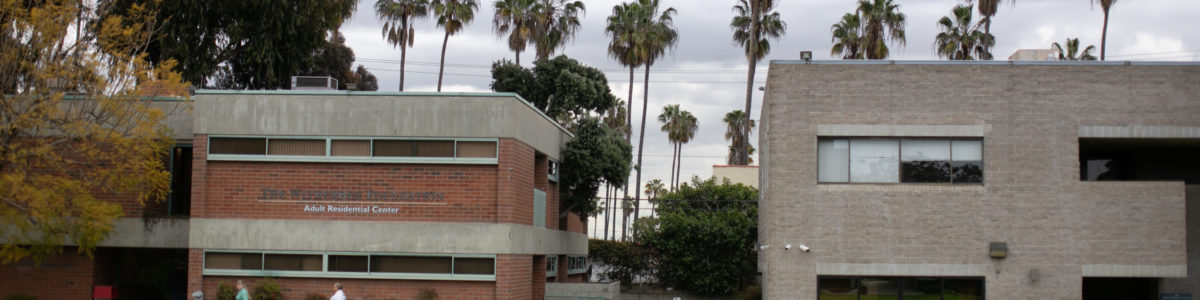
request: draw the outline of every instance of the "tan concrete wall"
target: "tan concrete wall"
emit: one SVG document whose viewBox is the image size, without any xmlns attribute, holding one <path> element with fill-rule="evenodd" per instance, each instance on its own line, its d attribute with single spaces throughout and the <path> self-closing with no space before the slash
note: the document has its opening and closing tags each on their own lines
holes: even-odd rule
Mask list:
<svg viewBox="0 0 1200 300">
<path fill-rule="evenodd" d="M 733 183 L 740 183 L 752 187 L 758 188 L 759 184 L 759 168 L 756 166 L 713 166 L 713 176 L 719 178 L 728 178 Z"/>
<path fill-rule="evenodd" d="M 760 241 L 770 246 L 761 252 L 765 294 L 770 299 L 815 299 L 817 275 L 984 276 L 987 296 L 993 299 L 1080 299 L 1082 277 L 1086 274 L 1158 277 L 1184 276 L 1187 262 L 1185 239 L 1185 194 L 1183 182 L 1083 182 L 1079 181 L 1078 142 L 1081 126 L 1141 126 L 1200 128 L 1200 65 L 1129 66 L 1122 64 L 1010 64 L 1006 62 L 969 64 L 914 62 L 851 64 L 823 62 L 800 64 L 773 62 L 770 67 L 761 125 L 763 199 L 760 208 Z M 821 125 L 903 126 L 891 132 L 903 132 L 906 125 L 944 125 L 983 129 L 985 184 L 970 186 L 892 184 L 817 184 L 816 142 Z M 998 261 L 988 257 L 988 242 L 1008 242 L 1009 256 Z M 811 253 L 782 250 L 787 243 L 811 246 Z"/>
<path fill-rule="evenodd" d="M 554 159 L 559 159 L 559 150 L 571 136 L 535 109 L 511 94 L 403 93 L 365 92 L 307 92 L 201 91 L 194 96 L 194 133 L 214 135 L 354 136 L 383 137 L 512 137 L 530 145 Z"/>
</svg>

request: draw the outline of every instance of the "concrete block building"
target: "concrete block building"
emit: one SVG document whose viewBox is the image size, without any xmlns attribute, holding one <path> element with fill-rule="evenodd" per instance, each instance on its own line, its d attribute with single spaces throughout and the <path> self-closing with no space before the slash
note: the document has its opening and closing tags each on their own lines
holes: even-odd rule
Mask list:
<svg viewBox="0 0 1200 300">
<path fill-rule="evenodd" d="M 1155 299 L 1200 294 L 1200 101 L 1200 64 L 1119 62 L 1012 62 L 772 61 L 769 72 L 760 131 L 761 166 L 760 267 L 767 299 Z"/>
<path fill-rule="evenodd" d="M 156 215 L 133 203 L 124 204 L 128 216 L 91 259 L 68 251 L 37 267 L 20 263 L 1 267 L 0 296 L 21 293 L 48 299 L 92 299 L 98 287 L 116 287 L 120 294 L 144 293 L 146 299 L 161 299 L 127 269 L 162 263 L 164 286 L 174 296 L 201 291 L 206 299 L 215 299 L 218 285 L 242 280 L 251 286 L 267 276 L 279 282 L 287 299 L 331 294 L 334 281 L 342 283 L 351 299 L 410 299 L 422 289 L 433 289 L 445 299 L 536 299 L 545 294 L 545 282 L 582 282 L 586 265 L 587 242 L 583 224 L 576 215 L 559 216 L 557 180 L 559 152 L 571 134 L 514 94 L 406 93 L 320 91 L 198 91 L 190 108 L 169 120 L 179 143 L 170 157 L 174 191 L 171 200 L 159 205 L 168 219 L 136 216 Z M 63 290 L 73 291 L 71 295 L 58 296 Z M 50 283 L 36 278 L 55 278 Z"/>
</svg>

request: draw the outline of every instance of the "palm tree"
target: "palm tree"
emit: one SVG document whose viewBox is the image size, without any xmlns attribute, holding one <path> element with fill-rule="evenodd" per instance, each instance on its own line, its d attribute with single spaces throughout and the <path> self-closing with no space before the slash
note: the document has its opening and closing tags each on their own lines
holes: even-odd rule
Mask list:
<svg viewBox="0 0 1200 300">
<path fill-rule="evenodd" d="M 985 19 L 976 24 L 972 24 L 972 7 L 968 5 L 958 5 L 952 9 L 953 17 L 945 16 L 938 21 L 938 25 L 942 32 L 935 37 L 935 45 L 939 56 L 948 58 L 952 60 L 992 60 L 990 50 L 994 43 L 994 39 L 991 34 L 981 31 L 980 27 L 985 27 L 989 20 Z"/>
<path fill-rule="evenodd" d="M 674 184 L 676 174 L 675 174 L 677 159 L 678 144 L 681 119 L 680 109 L 678 104 L 664 105 L 663 112 L 658 116 L 658 120 L 662 125 L 660 130 L 667 133 L 667 137 L 672 146 L 673 151 L 672 155 L 671 174 L 669 178 L 669 183 Z"/>
<path fill-rule="evenodd" d="M 666 189 L 660 179 L 654 179 L 647 182 L 645 186 L 645 192 L 653 205 L 652 210 L 652 215 L 656 211 L 657 201 L 656 201 L 658 197 L 667 192 Z"/>
<path fill-rule="evenodd" d="M 682 152 L 682 145 L 687 143 L 694 138 L 695 133 L 698 129 L 699 123 L 696 117 L 691 113 L 681 109 L 679 117 L 680 121 L 677 130 L 677 144 L 675 152 L 676 156 L 678 162 L 675 167 L 675 181 L 672 187 L 677 188 L 681 180 Z"/>
<path fill-rule="evenodd" d="M 770 53 L 770 44 L 768 39 L 778 39 L 786 32 L 786 24 L 777 12 L 773 12 L 775 4 L 773 0 L 740 0 L 733 8 L 735 15 L 730 24 L 734 31 L 733 37 L 734 41 L 743 47 L 749 63 L 747 79 L 745 109 L 747 121 L 750 117 L 752 96 L 755 71 L 757 62 Z M 746 164 L 749 157 L 743 157 L 739 159 L 739 163 Z M 742 148 L 748 148 L 748 144 L 744 144 Z M 750 135 L 748 130 L 746 136 Z"/>
<path fill-rule="evenodd" d="M 856 12 L 859 16 L 863 25 L 861 46 L 867 59 L 884 59 L 888 57 L 890 52 L 887 46 L 887 41 L 903 46 L 905 42 L 905 15 L 899 11 L 899 5 L 893 3 L 893 0 L 859 0 Z"/>
<path fill-rule="evenodd" d="M 618 99 L 614 109 L 611 109 L 605 112 L 603 119 L 603 124 L 613 130 L 623 134 L 628 141 L 630 134 L 630 129 L 629 125 L 624 118 L 627 114 L 625 110 L 625 101 Z M 606 206 L 605 230 L 607 236 L 608 220 L 608 216 L 612 213 L 608 210 L 615 212 L 615 204 L 612 202 L 613 198 L 606 197 L 607 208 Z"/>
<path fill-rule="evenodd" d="M 1109 17 L 1109 13 L 1111 8 L 1118 0 L 1093 0 L 1092 4 L 1099 2 L 1101 6 L 1104 13 L 1104 19 L 1102 33 L 1102 41 L 1100 51 L 1100 59 L 1101 61 L 1105 60 L 1107 30 Z"/>
<path fill-rule="evenodd" d="M 498 0 L 494 4 L 493 30 L 500 35 L 508 34 L 507 40 L 509 49 L 515 51 L 515 63 L 520 66 L 520 53 L 525 50 L 533 35 L 533 25 L 532 14 L 535 2 L 532 0 Z"/>
<path fill-rule="evenodd" d="M 1095 45 L 1090 45 L 1083 49 L 1081 54 L 1079 49 L 1080 43 L 1078 38 L 1067 38 L 1066 42 L 1066 46 L 1065 50 L 1058 42 L 1053 43 L 1051 47 L 1058 55 L 1059 60 L 1072 61 L 1077 61 L 1081 60 L 1086 61 L 1093 61 L 1097 59 L 1092 54 L 1095 49 Z"/>
<path fill-rule="evenodd" d="M 727 130 L 724 136 L 727 141 L 731 141 L 730 150 L 727 160 L 727 164 L 732 165 L 736 165 L 736 159 L 743 156 L 748 157 L 753 153 L 753 146 L 749 147 L 750 152 L 743 155 L 739 152 L 747 149 L 738 146 L 744 143 L 749 144 L 746 140 L 745 129 L 746 119 L 743 112 L 739 110 L 735 110 L 726 114 L 723 120 L 727 126 Z M 754 128 L 756 124 L 753 119 L 748 122 L 750 128 Z"/>
<path fill-rule="evenodd" d="M 842 59 L 863 59 L 863 54 L 860 46 L 861 34 L 860 18 L 856 14 L 846 13 L 840 22 L 833 25 L 831 29 L 833 33 L 832 40 L 834 44 L 831 50 L 831 55 L 840 55 L 844 53 Z"/>
<path fill-rule="evenodd" d="M 979 12 L 982 19 L 988 21 L 983 27 L 985 33 L 990 34 L 990 22 L 998 10 L 999 4 L 1004 0 L 980 0 L 977 7 Z M 970 4 L 970 1 L 967 2 Z"/>
<path fill-rule="evenodd" d="M 638 4 L 643 11 L 641 15 L 647 17 L 639 22 L 641 30 L 638 34 L 636 51 L 641 65 L 645 67 L 644 75 L 643 106 L 638 148 L 638 155 L 636 167 L 637 173 L 634 187 L 641 186 L 642 162 L 646 117 L 648 101 L 648 81 L 650 68 L 658 58 L 664 55 L 677 44 L 678 34 L 673 22 L 673 16 L 677 11 L 673 8 L 669 8 L 659 13 L 658 0 L 638 0 Z M 637 209 L 640 205 L 640 189 L 635 188 L 634 215 L 634 221 L 638 216 Z"/>
<path fill-rule="evenodd" d="M 533 31 L 531 40 L 535 45 L 535 53 L 538 60 L 547 59 L 556 49 L 565 46 L 566 42 L 570 41 L 580 26 L 580 15 L 585 12 L 585 7 L 582 1 L 569 2 L 565 0 L 538 0 L 532 9 Z"/>
<path fill-rule="evenodd" d="M 404 91 L 405 65 L 407 48 L 413 46 L 415 31 L 413 27 L 415 20 L 425 17 L 428 13 L 428 0 L 377 0 L 375 7 L 377 16 L 384 21 L 383 28 L 383 34 L 388 43 L 401 48 L 401 61 L 400 70 L 399 91 Z"/>
<path fill-rule="evenodd" d="M 438 80 L 438 86 L 437 91 L 441 91 L 444 73 L 445 55 L 449 36 L 457 33 L 463 29 L 463 27 L 473 21 L 475 10 L 479 8 L 476 0 L 435 0 L 433 4 L 433 9 L 436 16 L 437 14 L 437 26 L 445 28 L 445 34 L 442 46 Z"/>
<path fill-rule="evenodd" d="M 638 34 L 640 29 L 637 22 L 642 12 L 637 2 L 619 4 L 614 6 L 612 15 L 607 18 L 608 25 L 605 29 L 605 34 L 611 37 L 608 49 L 609 56 L 617 60 L 620 64 L 629 68 L 629 86 L 627 99 L 632 99 L 635 69 L 641 64 L 640 59 L 635 51 Z M 632 101 L 628 101 L 626 112 L 626 124 L 632 124 Z M 629 142 L 631 135 L 626 134 L 626 141 Z"/>
</svg>

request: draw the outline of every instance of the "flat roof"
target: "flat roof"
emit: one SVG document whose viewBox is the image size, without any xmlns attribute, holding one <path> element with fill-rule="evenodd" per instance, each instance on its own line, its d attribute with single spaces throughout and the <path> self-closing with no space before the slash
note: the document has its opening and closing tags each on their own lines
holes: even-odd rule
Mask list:
<svg viewBox="0 0 1200 300">
<path fill-rule="evenodd" d="M 794 65 L 803 65 L 807 64 L 816 65 L 1023 65 L 1072 66 L 1200 66 L 1200 62 L 1192 61 L 1020 61 L 998 60 L 985 61 L 973 60 L 969 61 L 959 60 L 813 60 L 809 61 L 799 60 L 771 60 L 769 64 Z"/>
</svg>

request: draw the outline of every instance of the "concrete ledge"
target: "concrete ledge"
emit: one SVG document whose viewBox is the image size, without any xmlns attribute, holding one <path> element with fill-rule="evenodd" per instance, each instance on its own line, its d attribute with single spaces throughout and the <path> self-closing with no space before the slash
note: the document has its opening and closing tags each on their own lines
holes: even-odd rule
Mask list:
<svg viewBox="0 0 1200 300">
<path fill-rule="evenodd" d="M 983 125 L 898 125 L 876 124 L 817 124 L 817 136 L 838 136 L 855 137 L 859 136 L 880 137 L 983 137 L 988 128 Z"/>
<path fill-rule="evenodd" d="M 121 218 L 114 225 L 113 231 L 108 238 L 101 242 L 98 246 L 105 247 L 159 248 L 188 248 L 189 219 L 177 218 L 152 219 L 132 218 Z"/>
<path fill-rule="evenodd" d="M 1177 277 L 1182 278 L 1187 276 L 1187 265 L 1133 265 L 1111 264 L 1086 264 L 1082 266 L 1082 276 L 1087 277 L 1154 277 L 1158 278 Z"/>
<path fill-rule="evenodd" d="M 986 187 L 982 185 L 968 185 L 962 184 L 958 185 L 944 184 L 874 184 L 864 183 L 860 184 L 852 183 L 848 184 L 836 183 L 822 183 L 817 185 L 819 192 L 910 192 L 914 193 L 929 192 L 986 192 Z"/>
<path fill-rule="evenodd" d="M 1200 138 L 1200 127 L 1170 126 L 1138 126 L 1079 126 L 1079 137 L 1084 138 Z"/>
<path fill-rule="evenodd" d="M 865 275 L 888 276 L 985 276 L 989 265 L 977 264 L 860 264 L 838 263 L 817 263 L 817 271 L 818 275 Z"/>
<path fill-rule="evenodd" d="M 610 283 L 545 283 L 545 299 L 599 299 L 614 300 L 620 298 L 620 285 L 617 281 Z"/>
<path fill-rule="evenodd" d="M 205 219 L 192 218 L 189 248 L 218 249 L 333 251 L 429 253 L 450 254 L 554 254 L 587 255 L 587 237 L 583 234 L 512 224 L 472 223 L 398 222 L 296 220 Z"/>
</svg>

